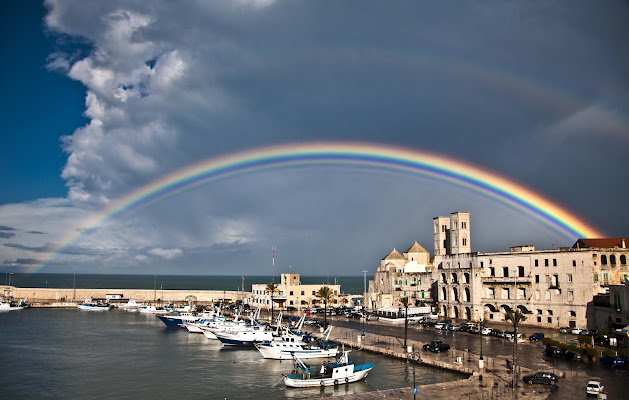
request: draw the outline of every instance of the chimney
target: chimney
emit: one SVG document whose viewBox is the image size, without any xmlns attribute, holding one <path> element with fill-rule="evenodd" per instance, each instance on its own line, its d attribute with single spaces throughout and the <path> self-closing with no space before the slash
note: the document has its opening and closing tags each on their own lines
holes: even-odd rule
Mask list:
<svg viewBox="0 0 629 400">
<path fill-rule="evenodd" d="M 625 241 L 624 237 L 621 241 L 621 246 L 623 249 L 626 248 Z"/>
</svg>

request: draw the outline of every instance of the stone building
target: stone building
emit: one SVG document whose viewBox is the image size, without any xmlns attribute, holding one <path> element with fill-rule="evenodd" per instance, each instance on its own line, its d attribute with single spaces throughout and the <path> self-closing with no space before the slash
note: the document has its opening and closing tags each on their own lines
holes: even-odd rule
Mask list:
<svg viewBox="0 0 629 400">
<path fill-rule="evenodd" d="M 442 317 L 472 321 L 504 321 L 506 310 L 520 309 L 528 318 L 521 324 L 552 328 L 571 326 L 593 328 L 595 324 L 592 314 L 594 297 L 607 291 L 608 287 L 625 281 L 629 273 L 627 262 L 629 239 L 618 238 L 592 239 L 580 239 L 571 247 L 562 247 L 552 250 L 536 250 L 533 245 L 513 246 L 506 252 L 483 253 L 471 251 L 471 234 L 470 215 L 466 212 L 456 212 L 447 217 L 433 218 L 434 257 L 427 262 L 421 280 L 423 289 L 429 294 L 432 288 L 434 304 Z M 407 282 L 412 282 L 413 274 L 404 274 L 404 265 L 408 262 L 407 253 L 403 255 L 393 251 L 383 259 L 370 284 L 370 298 L 373 309 L 395 305 L 396 300 L 410 293 Z M 423 258 L 429 259 L 424 249 Z"/>
<path fill-rule="evenodd" d="M 323 284 L 307 285 L 302 285 L 300 279 L 300 274 L 280 274 L 280 281 L 276 284 L 278 290 L 273 297 L 276 303 L 274 307 L 279 308 L 291 306 L 295 307 L 300 311 L 304 308 L 308 308 L 320 302 L 316 295 L 317 291 L 324 286 L 328 286 L 332 291 L 337 304 L 349 301 L 346 297 L 341 295 L 340 290 L 340 285 L 327 285 Z M 261 306 L 267 309 L 271 309 L 271 297 L 270 293 L 267 289 L 267 283 L 263 284 L 252 284 L 252 290 L 249 304 L 253 307 Z"/>
<path fill-rule="evenodd" d="M 401 255 L 395 248 L 382 259 L 373 279 L 369 281 L 368 305 L 373 309 L 395 307 L 399 306 L 401 297 L 408 297 L 412 300 L 411 305 L 418 306 L 425 302 L 431 302 L 432 269 L 429 252 L 416 242 Z"/>
</svg>

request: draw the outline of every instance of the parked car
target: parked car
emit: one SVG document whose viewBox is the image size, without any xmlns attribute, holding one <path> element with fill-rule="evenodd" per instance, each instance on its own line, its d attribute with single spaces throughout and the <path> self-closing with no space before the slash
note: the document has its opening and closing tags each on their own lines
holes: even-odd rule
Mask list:
<svg viewBox="0 0 629 400">
<path fill-rule="evenodd" d="M 565 334 L 570 333 L 572 328 L 568 327 L 562 327 L 558 329 L 561 334 Z"/>
<path fill-rule="evenodd" d="M 439 322 L 434 325 L 435 330 L 436 329 L 441 330 L 447 330 L 449 325 L 448 323 L 440 322 Z"/>
<path fill-rule="evenodd" d="M 575 335 L 579 335 L 583 330 L 582 328 L 576 328 L 576 327 L 571 330 L 571 334 Z"/>
<path fill-rule="evenodd" d="M 599 381 L 589 381 L 586 386 L 586 393 L 589 394 L 594 395 L 598 395 L 599 392 L 603 391 L 604 387 Z"/>
<path fill-rule="evenodd" d="M 625 364 L 622 358 L 617 356 L 605 356 L 600 359 L 601 365 L 605 366 L 622 367 L 625 365 Z"/>
<path fill-rule="evenodd" d="M 422 346 L 423 350 L 431 351 L 437 353 L 450 350 L 450 345 L 442 342 L 441 340 L 434 340 Z"/>
<path fill-rule="evenodd" d="M 376 315 L 374 314 L 370 314 L 366 316 L 366 320 L 377 320 L 380 318 Z"/>
<path fill-rule="evenodd" d="M 292 306 L 287 306 L 286 309 L 286 311 L 296 311 L 297 309 L 296 307 Z"/>
<path fill-rule="evenodd" d="M 554 385 L 557 381 L 558 377 L 554 374 L 549 372 L 538 372 L 531 375 L 524 376 L 523 379 L 524 382 L 530 384 L 547 384 Z"/>
<path fill-rule="evenodd" d="M 544 339 L 545 336 L 544 333 L 540 332 L 536 332 L 529 336 L 529 340 L 532 341 L 538 341 Z"/>
<path fill-rule="evenodd" d="M 553 346 L 547 346 L 545 350 L 545 354 L 549 356 L 556 357 L 561 357 L 562 355 L 562 351 L 559 347 Z"/>
<path fill-rule="evenodd" d="M 571 361 L 582 361 L 583 358 L 581 354 L 577 352 L 573 351 L 566 351 L 564 354 L 564 358 Z"/>
<path fill-rule="evenodd" d="M 491 328 L 483 327 L 481 330 L 481 334 L 484 335 L 490 335 L 492 331 L 492 329 Z"/>
<path fill-rule="evenodd" d="M 429 320 L 424 322 L 421 324 L 425 327 L 435 327 L 435 325 L 436 325 L 434 321 Z"/>
<path fill-rule="evenodd" d="M 451 331 L 460 331 L 461 329 L 461 325 L 457 324 L 447 325 L 447 329 Z"/>
</svg>

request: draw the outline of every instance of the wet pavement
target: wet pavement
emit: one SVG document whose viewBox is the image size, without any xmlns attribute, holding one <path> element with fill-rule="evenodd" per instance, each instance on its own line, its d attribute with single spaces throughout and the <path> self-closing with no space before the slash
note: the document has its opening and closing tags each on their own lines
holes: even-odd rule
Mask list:
<svg viewBox="0 0 629 400">
<path fill-rule="evenodd" d="M 619 369 L 603 367 L 598 363 L 571 361 L 544 356 L 544 345 L 540 342 L 530 342 L 518 343 L 518 362 L 521 367 L 535 371 L 547 371 L 554 372 L 563 377 L 548 395 L 548 399 L 586 399 L 585 386 L 589 380 L 597 380 L 603 383 L 608 394 L 608 399 L 618 399 L 629 398 L 626 387 L 626 381 L 629 377 L 629 368 Z M 478 362 L 482 344 L 482 352 L 487 361 L 486 368 L 503 368 L 503 365 L 492 365 L 488 363 L 503 364 L 500 360 L 511 359 L 513 354 L 513 342 L 502 338 L 459 332 L 443 331 L 416 325 L 409 325 L 407 338 L 409 341 L 428 342 L 435 339 L 439 339 L 451 345 L 466 362 L 466 356 L 470 362 Z M 376 321 L 366 321 L 337 317 L 328 317 L 329 322 L 336 326 L 352 329 L 358 336 L 364 331 L 368 340 L 370 334 L 382 335 L 389 338 L 391 346 L 401 346 L 404 335 L 404 324 L 393 324 Z M 543 332 L 548 337 L 563 341 L 576 339 L 576 336 L 559 334 L 557 330 L 523 327 L 519 330 L 525 338 L 535 332 Z M 488 327 L 509 330 L 506 324 L 494 324 L 488 323 Z"/>
</svg>

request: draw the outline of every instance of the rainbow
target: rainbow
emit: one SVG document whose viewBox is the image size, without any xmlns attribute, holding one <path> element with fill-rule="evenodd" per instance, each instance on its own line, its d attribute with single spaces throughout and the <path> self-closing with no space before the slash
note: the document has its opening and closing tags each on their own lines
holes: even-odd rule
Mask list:
<svg viewBox="0 0 629 400">
<path fill-rule="evenodd" d="M 605 236 L 571 212 L 532 190 L 508 178 L 469 163 L 454 159 L 440 154 L 380 144 L 357 142 L 317 142 L 291 144 L 257 148 L 212 158 L 180 169 L 159 178 L 116 200 L 84 223 L 85 229 L 66 238 L 62 243 L 37 269 L 43 268 L 66 249 L 88 234 L 121 215 L 160 199 L 203 184 L 248 173 L 285 167 L 328 165 L 373 168 L 429 177 L 464 187 L 511 206 L 539 220 L 572 240 L 582 237 L 601 237 Z"/>
</svg>

